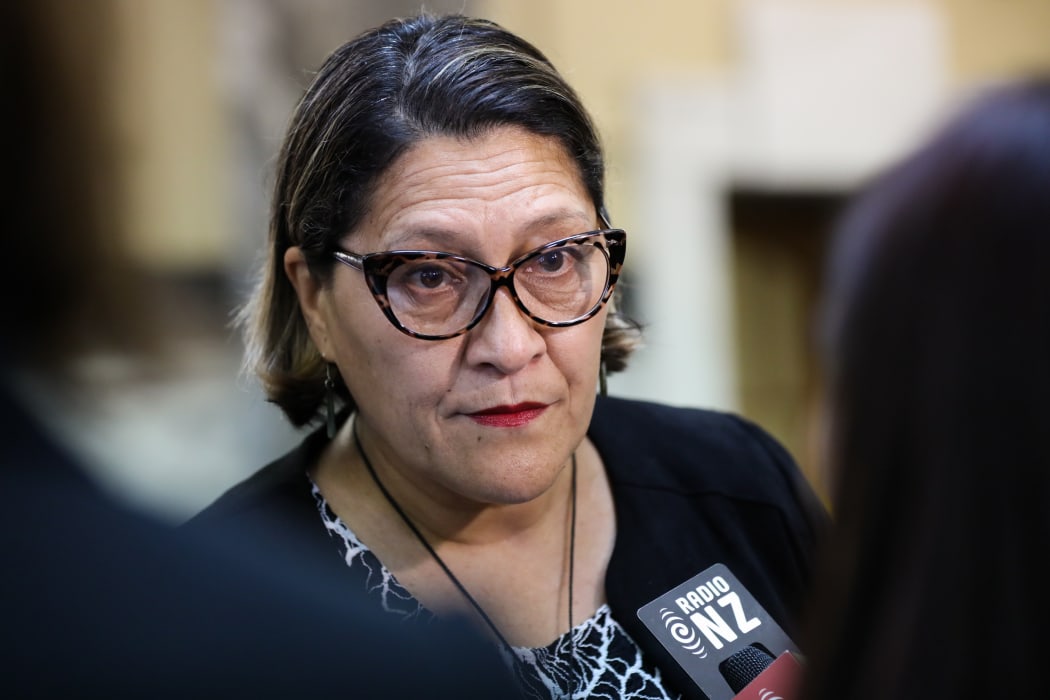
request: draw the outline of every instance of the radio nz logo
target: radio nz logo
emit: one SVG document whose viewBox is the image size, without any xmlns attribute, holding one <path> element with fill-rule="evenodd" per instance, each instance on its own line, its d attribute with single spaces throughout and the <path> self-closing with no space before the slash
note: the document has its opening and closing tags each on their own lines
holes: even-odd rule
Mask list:
<svg viewBox="0 0 1050 700">
<path fill-rule="evenodd" d="M 762 620 L 747 616 L 739 595 L 731 587 L 724 577 L 718 575 L 696 586 L 673 600 L 678 610 L 667 607 L 660 607 L 659 616 L 670 636 L 688 652 L 699 658 L 706 658 L 709 654 L 706 644 L 710 645 L 716 650 L 761 626 Z"/>
</svg>

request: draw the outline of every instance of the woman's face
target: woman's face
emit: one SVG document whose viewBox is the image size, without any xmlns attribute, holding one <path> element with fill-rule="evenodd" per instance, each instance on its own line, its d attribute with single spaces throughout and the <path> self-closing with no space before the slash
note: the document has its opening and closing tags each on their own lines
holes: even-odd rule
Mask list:
<svg viewBox="0 0 1050 700">
<path fill-rule="evenodd" d="M 322 288 L 301 279 L 297 286 L 314 339 L 325 358 L 336 363 L 358 407 L 357 425 L 372 462 L 395 470 L 432 494 L 487 503 L 519 503 L 545 492 L 585 435 L 594 404 L 606 309 L 580 325 L 558 329 L 537 325 L 519 310 L 505 288 L 501 288 L 481 322 L 463 336 L 437 341 L 416 339 L 397 330 L 385 317 L 369 291 L 362 271 L 336 264 L 331 287 Z M 400 158 L 378 184 L 369 214 L 359 227 L 340 242 L 357 255 L 395 249 L 444 250 L 498 267 L 547 242 L 598 228 L 595 209 L 572 161 L 558 141 L 513 128 L 499 128 L 470 141 L 438 136 L 422 141 Z M 291 265 L 289 273 L 303 279 L 305 265 Z"/>
</svg>

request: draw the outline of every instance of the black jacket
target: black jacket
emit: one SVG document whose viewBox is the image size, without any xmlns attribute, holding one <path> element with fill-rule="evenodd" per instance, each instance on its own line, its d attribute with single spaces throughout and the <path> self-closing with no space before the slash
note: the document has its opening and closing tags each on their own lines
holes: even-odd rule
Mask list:
<svg viewBox="0 0 1050 700">
<path fill-rule="evenodd" d="M 661 670 L 667 689 L 689 699 L 705 697 L 638 619 L 637 609 L 715 563 L 724 563 L 790 637 L 796 634 L 796 619 L 805 596 L 815 547 L 829 521 L 827 512 L 789 454 L 771 436 L 747 420 L 731 414 L 599 396 L 588 435 L 600 453 L 608 473 L 615 504 L 617 535 L 605 582 L 611 613 Z M 306 474 L 328 442 L 323 429 L 317 429 L 295 449 L 229 490 L 190 522 L 189 528 L 254 521 L 263 515 L 278 521 L 270 536 L 274 547 L 310 550 L 336 578 L 359 575 L 342 561 L 338 543 L 326 534 Z"/>
</svg>

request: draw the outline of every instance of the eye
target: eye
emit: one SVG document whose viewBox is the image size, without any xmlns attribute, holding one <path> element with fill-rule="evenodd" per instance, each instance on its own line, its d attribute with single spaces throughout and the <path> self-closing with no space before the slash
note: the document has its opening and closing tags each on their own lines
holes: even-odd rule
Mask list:
<svg viewBox="0 0 1050 700">
<path fill-rule="evenodd" d="M 433 265 L 419 266 L 411 272 L 412 278 L 409 282 L 414 282 L 423 288 L 433 289 L 438 287 L 448 280 L 448 275 L 446 270 L 440 267 Z"/>
<path fill-rule="evenodd" d="M 556 249 L 542 254 L 537 257 L 535 261 L 536 266 L 543 272 L 557 272 L 568 263 L 566 250 L 560 249 Z"/>
<path fill-rule="evenodd" d="M 432 295 L 437 292 L 460 291 L 468 284 L 470 273 L 469 266 L 460 261 L 449 259 L 436 260 L 425 259 L 406 262 L 395 269 L 390 278 L 390 286 L 399 287 L 410 293 Z"/>
<path fill-rule="evenodd" d="M 563 246 L 536 254 L 526 263 L 523 276 L 529 276 L 538 279 L 566 279 L 575 274 L 580 274 L 580 268 L 585 265 L 592 254 L 596 249 L 584 246 Z"/>
</svg>

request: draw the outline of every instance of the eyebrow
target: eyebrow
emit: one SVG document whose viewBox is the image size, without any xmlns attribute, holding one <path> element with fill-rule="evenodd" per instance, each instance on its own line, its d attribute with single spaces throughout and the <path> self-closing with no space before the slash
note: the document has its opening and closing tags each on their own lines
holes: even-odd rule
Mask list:
<svg viewBox="0 0 1050 700">
<path fill-rule="evenodd" d="M 553 225 L 572 220 L 579 219 L 585 226 L 589 226 L 593 225 L 594 215 L 581 210 L 565 209 L 559 209 L 531 222 L 526 228 L 533 229 Z"/>
<path fill-rule="evenodd" d="M 472 235 L 465 241 L 465 234 L 460 230 L 445 227 L 425 225 L 402 230 L 386 243 L 386 250 L 424 249 L 440 250 L 468 249 L 477 242 Z M 594 220 L 584 211 L 572 209 L 560 209 L 528 222 L 523 229 L 525 237 L 532 236 L 548 227 L 578 220 L 583 227 L 578 231 L 572 231 L 565 234 L 582 233 L 594 226 Z M 554 240 L 563 236 L 559 235 L 548 240 Z M 418 241 L 425 241 L 421 245 Z"/>
<path fill-rule="evenodd" d="M 461 243 L 464 235 L 461 231 L 450 228 L 427 226 L 402 230 L 384 245 L 389 250 L 423 249 L 442 250 Z"/>
</svg>

